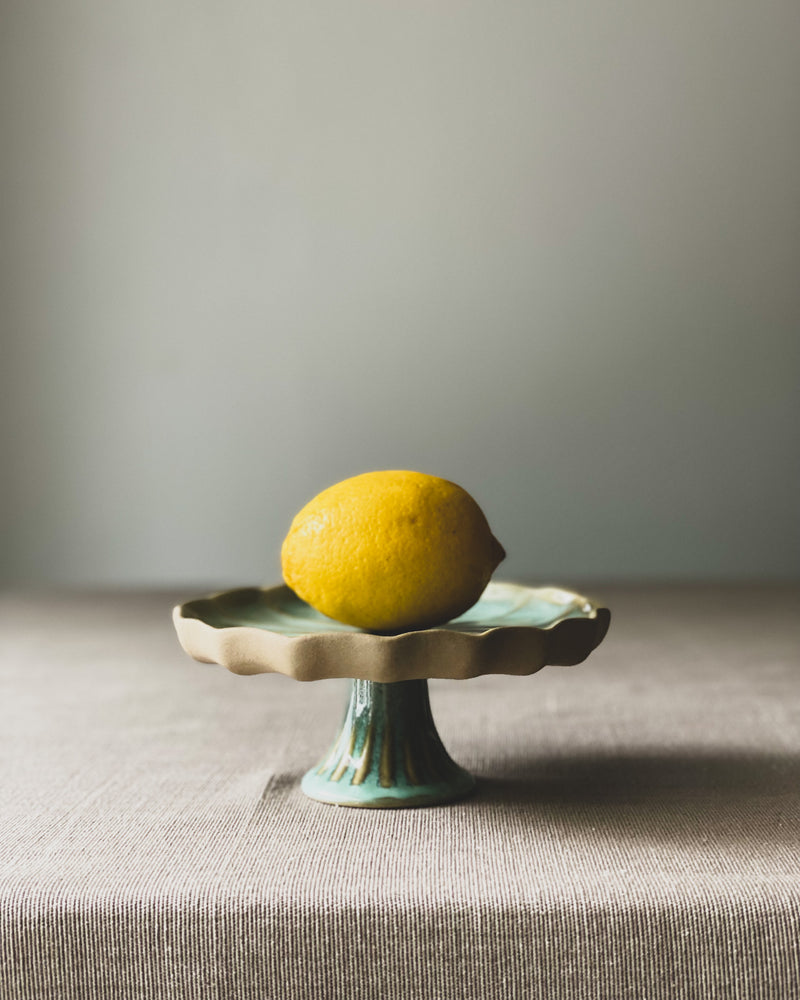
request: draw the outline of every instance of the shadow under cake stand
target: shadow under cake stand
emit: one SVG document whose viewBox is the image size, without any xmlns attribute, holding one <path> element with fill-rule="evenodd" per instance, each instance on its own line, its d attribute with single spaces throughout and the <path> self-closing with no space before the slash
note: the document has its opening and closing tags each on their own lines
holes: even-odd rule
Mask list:
<svg viewBox="0 0 800 1000">
<path fill-rule="evenodd" d="M 328 753 L 302 779 L 302 791 L 314 800 L 338 805 L 362 807 L 398 807 L 432 805 L 462 798 L 474 790 L 475 778 L 451 759 L 437 732 L 430 707 L 427 682 L 430 678 L 466 679 L 486 674 L 531 675 L 547 665 L 580 664 L 603 640 L 610 622 L 610 611 L 578 594 L 556 587 L 536 588 L 497 582 L 489 584 L 479 601 L 463 615 L 439 627 L 390 635 L 372 634 L 336 622 L 313 609 L 285 586 L 231 590 L 176 606 L 172 617 L 182 648 L 198 661 L 220 664 L 236 674 L 282 673 L 301 681 L 350 677 L 350 694 L 341 728 Z"/>
</svg>

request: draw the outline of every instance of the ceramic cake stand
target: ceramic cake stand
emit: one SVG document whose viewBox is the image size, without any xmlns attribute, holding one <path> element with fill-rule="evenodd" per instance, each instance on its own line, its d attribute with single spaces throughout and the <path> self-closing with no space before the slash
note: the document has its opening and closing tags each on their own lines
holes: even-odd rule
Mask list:
<svg viewBox="0 0 800 1000">
<path fill-rule="evenodd" d="M 480 600 L 467 613 L 440 627 L 389 635 L 367 633 L 329 619 L 298 598 L 288 587 L 236 589 L 176 606 L 172 616 L 183 649 L 198 661 L 217 663 L 238 674 L 280 672 L 303 682 L 331 678 L 351 678 L 350 695 L 341 729 L 327 755 L 303 777 L 302 789 L 310 798 L 340 806 L 393 807 L 431 805 L 461 798 L 473 790 L 475 779 L 451 759 L 439 738 L 430 709 L 427 684 L 429 678 L 465 679 L 491 673 L 531 675 L 546 665 L 573 665 L 582 662 L 606 635 L 611 612 L 579 595 L 556 587 L 532 588 L 506 583 L 490 583 Z"/>
</svg>

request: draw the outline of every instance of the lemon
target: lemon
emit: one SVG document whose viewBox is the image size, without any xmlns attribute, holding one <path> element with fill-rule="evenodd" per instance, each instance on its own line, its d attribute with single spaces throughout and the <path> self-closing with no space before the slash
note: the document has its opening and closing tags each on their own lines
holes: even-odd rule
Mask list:
<svg viewBox="0 0 800 1000">
<path fill-rule="evenodd" d="M 464 612 L 477 601 L 506 552 L 493 536 L 481 508 L 463 488 L 445 479 L 413 471 L 374 471 L 346 479 L 321 492 L 296 515 L 282 546 L 281 557 L 284 580 L 300 598 L 331 618 L 369 631 L 390 632 L 435 626 Z"/>
</svg>

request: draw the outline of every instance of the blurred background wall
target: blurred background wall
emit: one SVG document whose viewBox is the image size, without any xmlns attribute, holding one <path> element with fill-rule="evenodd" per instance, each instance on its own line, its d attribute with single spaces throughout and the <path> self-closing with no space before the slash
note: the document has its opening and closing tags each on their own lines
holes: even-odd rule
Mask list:
<svg viewBox="0 0 800 1000">
<path fill-rule="evenodd" d="M 2 185 L 2 579 L 29 584 L 241 584 L 278 581 L 280 543 L 294 512 L 322 487 L 371 468 L 413 468 L 453 478 L 476 496 L 509 554 L 500 577 L 543 581 L 668 578 L 796 578 L 799 574 L 800 428 L 800 8 L 795 0 L 681 0 L 523 3 L 228 0 L 3 0 L 1 17 Z"/>
</svg>

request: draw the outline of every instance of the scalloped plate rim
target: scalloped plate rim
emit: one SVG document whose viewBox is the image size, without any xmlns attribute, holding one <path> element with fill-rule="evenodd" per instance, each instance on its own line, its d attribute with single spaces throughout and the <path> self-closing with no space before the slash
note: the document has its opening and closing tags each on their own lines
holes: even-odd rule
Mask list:
<svg viewBox="0 0 800 1000">
<path fill-rule="evenodd" d="M 381 671 L 381 652 L 405 644 L 418 658 L 424 642 L 439 656 L 472 647 L 473 654 L 490 647 L 489 639 L 499 633 L 511 633 L 517 638 L 540 636 L 545 642 L 531 647 L 532 660 L 521 669 L 506 670 L 473 664 L 425 674 L 429 678 L 467 679 L 485 674 L 504 673 L 521 676 L 534 673 L 549 664 L 548 638 L 575 632 L 575 623 L 595 622 L 594 641 L 583 644 L 578 658 L 568 657 L 570 665 L 581 663 L 603 640 L 610 624 L 610 611 L 596 601 L 562 587 L 536 587 L 498 582 L 503 587 L 525 591 L 557 590 L 574 598 L 571 604 L 579 602 L 592 608 L 590 614 L 558 618 L 546 625 L 494 625 L 478 632 L 439 627 L 385 635 L 346 629 L 290 635 L 255 625 L 213 625 L 197 615 L 185 616 L 183 612 L 189 606 L 240 592 L 276 590 L 280 588 L 244 587 L 225 590 L 176 605 L 173 609 L 173 622 L 183 649 L 197 661 L 218 664 L 237 674 L 281 673 L 299 680 L 315 680 L 357 676 L 366 679 L 388 681 L 423 676 L 418 670 L 401 671 L 390 663 L 385 671 Z M 376 666 L 355 673 L 309 668 L 309 656 L 316 646 L 327 654 L 344 643 L 361 651 L 374 648 Z M 249 648 L 251 656 L 242 655 L 242 647 Z M 269 658 L 270 649 L 281 655 Z"/>
</svg>

